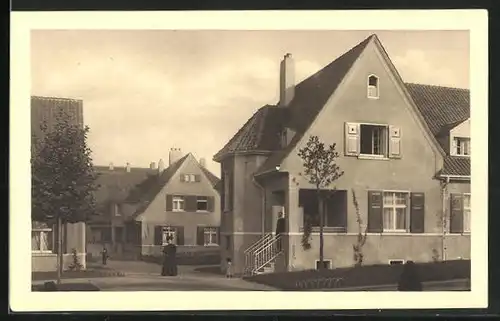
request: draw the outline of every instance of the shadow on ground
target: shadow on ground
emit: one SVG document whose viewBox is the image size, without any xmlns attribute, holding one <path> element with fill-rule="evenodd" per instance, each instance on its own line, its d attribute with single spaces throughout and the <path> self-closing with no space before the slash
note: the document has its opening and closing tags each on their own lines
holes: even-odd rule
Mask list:
<svg viewBox="0 0 500 321">
<path fill-rule="evenodd" d="M 41 292 L 65 291 L 100 291 L 100 289 L 94 285 L 90 283 L 64 283 L 57 285 L 51 282 L 47 282 L 46 284 L 32 285 L 32 291 Z"/>
</svg>

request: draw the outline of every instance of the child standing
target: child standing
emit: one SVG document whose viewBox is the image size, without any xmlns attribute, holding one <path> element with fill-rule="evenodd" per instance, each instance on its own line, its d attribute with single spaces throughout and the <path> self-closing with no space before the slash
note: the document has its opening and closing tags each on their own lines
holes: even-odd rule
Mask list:
<svg viewBox="0 0 500 321">
<path fill-rule="evenodd" d="M 103 249 L 101 253 L 102 253 L 102 264 L 105 265 L 107 264 L 107 260 L 109 256 L 108 255 L 107 250 L 105 246 L 103 246 Z"/>
<path fill-rule="evenodd" d="M 232 262 L 231 258 L 227 258 L 226 269 L 226 278 L 232 278 Z"/>
</svg>

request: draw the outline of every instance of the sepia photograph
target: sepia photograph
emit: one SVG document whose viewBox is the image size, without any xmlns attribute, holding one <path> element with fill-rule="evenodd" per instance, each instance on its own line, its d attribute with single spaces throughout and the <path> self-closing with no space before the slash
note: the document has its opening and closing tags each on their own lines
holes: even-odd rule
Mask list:
<svg viewBox="0 0 500 321">
<path fill-rule="evenodd" d="M 135 28 L 122 29 L 42 28 L 29 30 L 29 112 L 29 135 L 31 250 L 31 292 L 58 292 L 217 291 L 300 292 L 437 292 L 472 292 L 473 258 L 472 235 L 485 233 L 473 220 L 486 220 L 486 209 L 472 203 L 471 159 L 478 156 L 471 123 L 471 49 L 472 45 L 470 29 L 364 28 L 354 29 L 229 29 Z"/>
</svg>

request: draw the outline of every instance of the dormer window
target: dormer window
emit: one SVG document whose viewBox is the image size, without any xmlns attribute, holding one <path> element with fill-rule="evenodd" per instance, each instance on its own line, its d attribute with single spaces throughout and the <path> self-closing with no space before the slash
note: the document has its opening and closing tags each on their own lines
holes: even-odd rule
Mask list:
<svg viewBox="0 0 500 321">
<path fill-rule="evenodd" d="M 453 148 L 452 152 L 454 155 L 461 156 L 470 156 L 470 138 L 460 137 L 454 137 L 453 140 Z"/>
<path fill-rule="evenodd" d="M 379 98 L 379 81 L 378 77 L 374 75 L 370 75 L 368 78 L 367 94 L 368 98 L 376 99 Z"/>
</svg>

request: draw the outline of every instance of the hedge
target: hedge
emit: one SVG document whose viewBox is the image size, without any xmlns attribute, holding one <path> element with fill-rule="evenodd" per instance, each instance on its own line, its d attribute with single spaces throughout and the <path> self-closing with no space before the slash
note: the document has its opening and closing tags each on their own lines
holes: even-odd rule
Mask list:
<svg viewBox="0 0 500 321">
<path fill-rule="evenodd" d="M 404 265 L 368 265 L 359 267 L 340 268 L 329 270 L 309 270 L 263 274 L 247 277 L 245 279 L 254 282 L 271 286 L 283 290 L 295 290 L 307 288 L 322 289 L 344 287 L 355 287 L 397 284 Z M 422 282 L 437 281 L 444 281 L 458 279 L 470 279 L 470 260 L 456 260 L 452 261 L 421 263 L 415 263 Z"/>
</svg>

